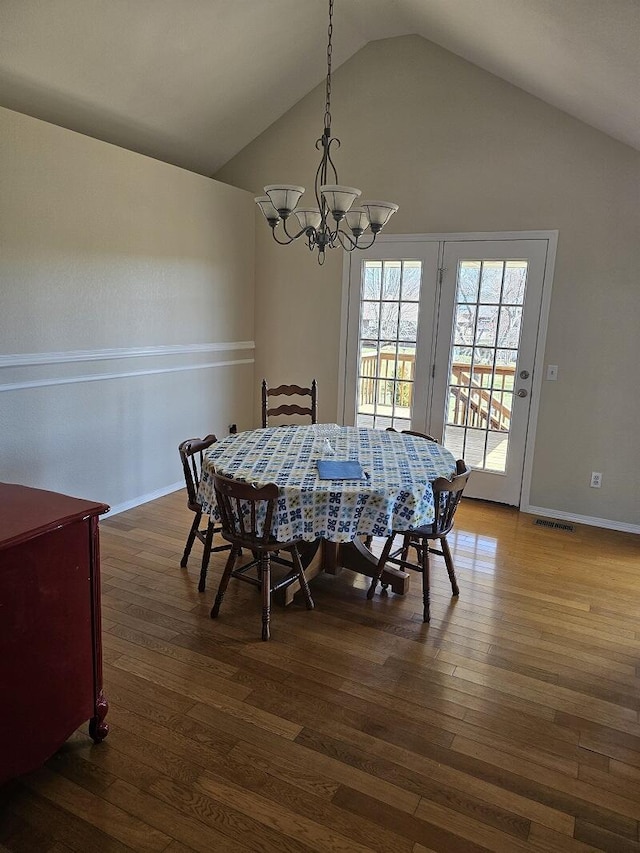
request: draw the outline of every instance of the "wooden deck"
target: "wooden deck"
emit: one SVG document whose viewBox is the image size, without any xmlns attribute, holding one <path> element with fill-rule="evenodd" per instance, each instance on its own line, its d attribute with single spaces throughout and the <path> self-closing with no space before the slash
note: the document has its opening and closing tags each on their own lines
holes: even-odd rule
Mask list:
<svg viewBox="0 0 640 853">
<path fill-rule="evenodd" d="M 310 613 L 299 603 L 272 613 L 272 641 L 260 642 L 259 595 L 244 584 L 231 585 L 217 623 L 208 617 L 223 555 L 214 555 L 206 594 L 197 594 L 199 549 L 196 543 L 188 572 L 178 567 L 190 518 L 178 493 L 106 520 L 102 525 L 105 688 L 110 701 L 111 734 L 97 747 L 81 729 L 45 767 L 0 789 L 0 849 L 21 853 L 119 853 L 123 851 L 331 853 L 475 853 L 479 851 L 640 851 L 638 828 L 640 817 L 640 552 L 638 537 L 586 528 L 571 533 L 534 526 L 533 518 L 510 509 L 464 500 L 451 541 L 462 594 L 453 602 L 444 566 L 434 557 L 431 625 L 423 625 L 418 582 L 406 597 L 376 595 L 372 603 L 365 600 L 366 581 L 346 571 L 337 577 L 321 575 L 311 585 L 317 608 Z"/>
</svg>

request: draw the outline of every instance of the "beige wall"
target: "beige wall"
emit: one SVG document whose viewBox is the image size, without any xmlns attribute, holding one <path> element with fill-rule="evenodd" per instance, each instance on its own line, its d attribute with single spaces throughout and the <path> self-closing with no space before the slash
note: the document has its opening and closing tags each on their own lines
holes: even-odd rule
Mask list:
<svg viewBox="0 0 640 853">
<path fill-rule="evenodd" d="M 129 503 L 170 487 L 182 478 L 176 446 L 182 439 L 212 431 L 224 436 L 231 421 L 244 428 L 252 427 L 253 348 L 237 349 L 237 342 L 253 342 L 254 235 L 253 201 L 246 192 L 8 110 L 0 109 L 0 479 L 71 493 L 116 505 Z M 92 358 L 98 350 L 127 350 L 151 347 L 152 354 L 129 358 Z M 41 353 L 45 363 L 16 366 L 18 354 Z M 53 354 L 86 351 L 81 361 L 57 363 Z M 168 355 L 153 354 L 157 347 L 184 348 Z M 226 345 L 193 352 L 187 349 L 204 344 Z M 96 375 L 111 376 L 94 381 L 75 381 Z M 15 387 L 30 382 L 44 382 L 40 387 Z M 248 362 L 224 366 L 221 362 Z"/>
<path fill-rule="evenodd" d="M 559 229 L 559 240 L 545 362 L 560 365 L 558 382 L 543 382 L 530 501 L 533 505 L 633 525 L 640 525 L 640 495 L 638 491 L 640 396 L 637 392 L 636 366 L 640 320 L 640 154 L 417 36 L 372 42 L 335 73 L 333 89 L 333 131 L 343 142 L 335 157 L 342 183 L 361 187 L 365 196 L 398 201 L 400 210 L 390 223 L 390 233 L 424 233 Z M 256 376 L 265 375 L 270 382 L 318 379 L 321 418 L 334 420 L 337 410 L 342 256 L 337 251 L 321 270 L 303 246 L 284 248 L 273 245 L 265 222 L 258 221 L 256 259 Z M 311 187 L 318 157 L 313 144 L 322 131 L 323 90 L 320 86 L 226 165 L 215 177 L 256 193 L 266 183 L 282 181 Z M 602 490 L 588 488 L 591 470 L 603 472 Z"/>
</svg>

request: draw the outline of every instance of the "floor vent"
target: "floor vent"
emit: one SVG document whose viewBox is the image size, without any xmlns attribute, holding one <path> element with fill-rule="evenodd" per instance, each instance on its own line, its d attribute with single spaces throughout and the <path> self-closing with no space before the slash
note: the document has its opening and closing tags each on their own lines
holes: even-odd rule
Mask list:
<svg viewBox="0 0 640 853">
<path fill-rule="evenodd" d="M 546 519 L 541 519 L 539 518 L 535 520 L 534 524 L 540 526 L 553 529 L 563 530 L 569 532 L 574 532 L 574 525 L 569 523 L 564 523 Z"/>
</svg>

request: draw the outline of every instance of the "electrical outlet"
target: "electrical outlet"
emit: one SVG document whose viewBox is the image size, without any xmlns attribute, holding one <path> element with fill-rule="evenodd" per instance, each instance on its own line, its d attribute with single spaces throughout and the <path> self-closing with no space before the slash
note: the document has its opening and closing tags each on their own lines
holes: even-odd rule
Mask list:
<svg viewBox="0 0 640 853">
<path fill-rule="evenodd" d="M 590 486 L 594 488 L 600 488 L 602 484 L 602 473 L 598 472 L 592 472 L 591 477 Z"/>
</svg>

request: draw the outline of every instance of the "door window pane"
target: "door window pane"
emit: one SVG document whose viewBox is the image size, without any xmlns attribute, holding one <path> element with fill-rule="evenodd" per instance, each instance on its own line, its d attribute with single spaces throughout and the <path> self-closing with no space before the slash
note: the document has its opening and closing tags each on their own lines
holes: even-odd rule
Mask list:
<svg viewBox="0 0 640 853">
<path fill-rule="evenodd" d="M 522 318 L 522 308 L 513 306 L 503 306 L 500 310 L 500 316 L 498 334 L 498 345 L 501 347 L 508 347 L 517 348 L 519 344 Z"/>
<path fill-rule="evenodd" d="M 400 305 L 399 340 L 415 342 L 417 340 L 418 318 L 418 309 L 419 307 L 417 303 L 403 303 Z"/>
<path fill-rule="evenodd" d="M 477 303 L 480 278 L 481 262 L 477 261 L 464 261 L 460 263 L 459 278 L 459 302 Z"/>
<path fill-rule="evenodd" d="M 410 301 L 419 302 L 422 270 L 422 266 L 421 262 L 415 261 L 405 261 L 403 266 L 402 277 L 402 300 L 405 302 Z"/>
<path fill-rule="evenodd" d="M 368 261 L 363 268 L 363 286 L 362 295 L 363 299 L 380 300 L 382 268 L 382 263 L 378 261 Z"/>
<path fill-rule="evenodd" d="M 378 338 L 380 334 L 380 302 L 363 302 L 361 307 L 360 338 Z"/>
<path fill-rule="evenodd" d="M 480 293 L 479 303 L 499 304 L 500 300 L 504 268 L 504 261 L 485 261 L 482 266 Z"/>
<path fill-rule="evenodd" d="M 491 346 L 495 345 L 496 336 L 498 325 L 499 310 L 498 306 L 489 306 L 481 305 L 478 309 L 477 325 L 474 342 L 486 346 Z"/>
<path fill-rule="evenodd" d="M 399 302 L 380 302 L 380 337 L 392 340 L 396 340 L 398 333 L 398 324 Z"/>
<path fill-rule="evenodd" d="M 402 261 L 384 261 L 383 266 L 382 291 L 382 299 L 397 301 L 400 297 L 400 290 L 402 267 Z"/>
<path fill-rule="evenodd" d="M 505 271 L 502 302 L 507 304 L 520 305 L 524 305 L 524 298 L 527 274 L 527 265 L 526 261 L 508 261 L 505 267 Z"/>
<path fill-rule="evenodd" d="M 468 305 L 458 305 L 455 310 L 454 343 L 459 345 L 462 344 L 472 345 L 475 336 L 476 314 L 476 307 Z"/>
</svg>

